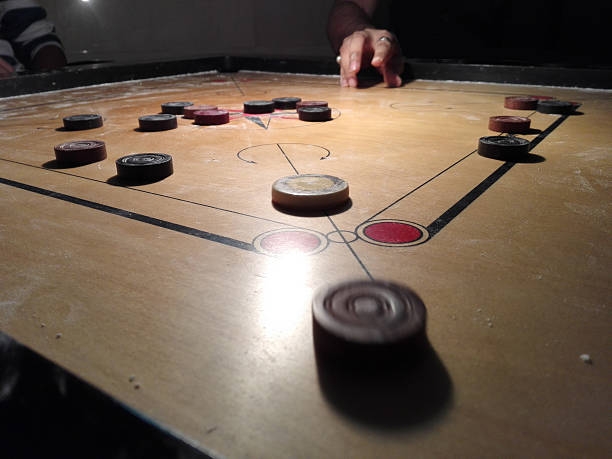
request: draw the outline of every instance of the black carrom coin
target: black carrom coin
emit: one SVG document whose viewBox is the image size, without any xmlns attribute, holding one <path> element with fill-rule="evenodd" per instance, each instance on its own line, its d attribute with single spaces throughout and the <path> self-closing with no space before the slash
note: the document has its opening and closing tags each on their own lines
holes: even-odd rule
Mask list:
<svg viewBox="0 0 612 459">
<path fill-rule="evenodd" d="M 301 98 L 297 97 L 279 97 L 271 99 L 274 103 L 276 109 L 284 110 L 291 109 L 295 109 L 298 102 L 301 102 Z"/>
<path fill-rule="evenodd" d="M 172 156 L 164 153 L 141 153 L 124 156 L 116 160 L 117 174 L 119 179 L 127 181 L 144 182 L 151 182 L 160 180 L 169 176 L 173 173 L 173 167 Z"/>
<path fill-rule="evenodd" d="M 537 110 L 538 112 L 548 114 L 555 114 L 568 115 L 574 113 L 581 104 L 574 102 L 552 99 L 550 100 L 542 100 L 538 101 Z"/>
<path fill-rule="evenodd" d="M 139 117 L 139 128 L 143 131 L 161 131 L 173 129 L 177 128 L 178 124 L 176 115 L 172 114 L 155 114 L 153 115 L 147 115 Z"/>
<path fill-rule="evenodd" d="M 250 101 L 244 102 L 243 107 L 243 112 L 246 114 L 261 114 L 270 113 L 274 112 L 275 108 L 275 102 L 271 100 L 254 100 Z"/>
<path fill-rule="evenodd" d="M 331 109 L 328 107 L 304 107 L 297 110 L 299 119 L 303 121 L 328 121 L 332 119 L 331 113 Z"/>
<path fill-rule="evenodd" d="M 192 102 L 182 101 L 177 102 L 166 102 L 161 105 L 162 113 L 166 114 L 183 115 L 185 107 L 192 106 L 193 104 Z"/>
<path fill-rule="evenodd" d="M 488 136 L 479 138 L 478 155 L 489 158 L 510 161 L 520 159 L 526 156 L 529 152 L 530 144 L 528 140 L 514 136 Z"/>
<path fill-rule="evenodd" d="M 84 130 L 97 128 L 103 126 L 103 119 L 101 115 L 97 114 L 81 114 L 77 115 L 74 115 L 63 118 L 64 129 L 71 131 Z"/>
</svg>

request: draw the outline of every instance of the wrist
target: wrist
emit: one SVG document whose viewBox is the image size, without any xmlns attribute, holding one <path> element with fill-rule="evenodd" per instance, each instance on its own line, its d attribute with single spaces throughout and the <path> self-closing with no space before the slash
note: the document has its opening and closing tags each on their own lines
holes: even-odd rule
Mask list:
<svg viewBox="0 0 612 459">
<path fill-rule="evenodd" d="M 355 32 L 367 29 L 373 27 L 371 23 L 371 18 L 366 12 L 353 2 L 340 2 L 335 5 L 331 11 L 328 23 L 328 37 L 333 50 L 337 54 L 345 38 Z"/>
</svg>

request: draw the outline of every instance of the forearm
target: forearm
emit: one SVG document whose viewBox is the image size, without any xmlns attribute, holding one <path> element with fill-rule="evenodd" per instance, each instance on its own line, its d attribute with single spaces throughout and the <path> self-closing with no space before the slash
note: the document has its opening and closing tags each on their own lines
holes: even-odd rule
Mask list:
<svg viewBox="0 0 612 459">
<path fill-rule="evenodd" d="M 345 37 L 350 36 L 353 32 L 367 28 L 372 26 L 371 19 L 378 2 L 375 0 L 336 0 L 330 12 L 327 27 L 328 38 L 333 50 L 337 53 Z"/>
</svg>

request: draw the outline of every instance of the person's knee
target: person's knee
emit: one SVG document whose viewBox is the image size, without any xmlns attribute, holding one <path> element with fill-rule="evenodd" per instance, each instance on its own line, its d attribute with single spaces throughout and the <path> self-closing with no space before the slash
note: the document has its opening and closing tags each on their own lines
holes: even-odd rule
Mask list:
<svg viewBox="0 0 612 459">
<path fill-rule="evenodd" d="M 31 64 L 31 69 L 35 71 L 46 71 L 58 69 L 64 67 L 67 63 L 66 56 L 62 48 L 54 45 L 47 45 L 38 50 L 33 57 Z"/>
</svg>

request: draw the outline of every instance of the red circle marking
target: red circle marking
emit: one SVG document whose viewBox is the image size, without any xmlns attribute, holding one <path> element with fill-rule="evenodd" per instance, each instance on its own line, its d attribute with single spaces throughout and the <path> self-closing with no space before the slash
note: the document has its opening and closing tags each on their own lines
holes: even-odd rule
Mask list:
<svg viewBox="0 0 612 459">
<path fill-rule="evenodd" d="M 261 241 L 261 248 L 267 252 L 275 254 L 296 253 L 301 253 L 306 254 L 314 252 L 318 249 L 321 244 L 321 240 L 315 235 L 307 232 L 297 231 L 281 231 L 266 235 Z"/>
<path fill-rule="evenodd" d="M 397 222 L 377 222 L 369 225 L 363 230 L 363 234 L 372 240 L 377 242 L 389 244 L 405 244 L 415 242 L 424 236 L 422 230 L 417 227 L 407 223 Z"/>
</svg>

